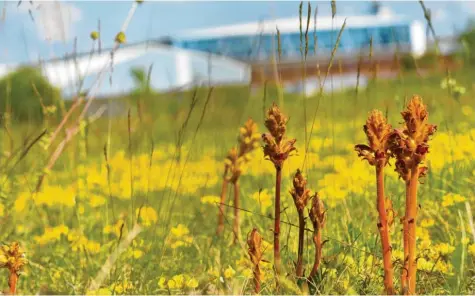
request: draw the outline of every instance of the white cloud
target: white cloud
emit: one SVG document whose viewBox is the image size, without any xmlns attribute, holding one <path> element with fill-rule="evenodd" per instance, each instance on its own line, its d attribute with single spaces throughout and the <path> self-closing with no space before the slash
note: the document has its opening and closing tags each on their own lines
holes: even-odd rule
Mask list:
<svg viewBox="0 0 475 296">
<path fill-rule="evenodd" d="M 76 23 L 81 20 L 82 16 L 81 10 L 73 5 L 73 4 L 62 1 L 32 1 L 34 2 L 24 1 L 20 5 L 19 10 L 24 13 L 32 13 L 39 35 L 46 40 L 55 41 L 61 41 L 65 42 L 72 39 L 74 36 L 74 28 Z"/>
</svg>

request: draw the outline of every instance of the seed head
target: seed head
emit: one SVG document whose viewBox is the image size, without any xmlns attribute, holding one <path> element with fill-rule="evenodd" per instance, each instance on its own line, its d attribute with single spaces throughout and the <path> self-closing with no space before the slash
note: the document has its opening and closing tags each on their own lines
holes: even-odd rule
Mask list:
<svg viewBox="0 0 475 296">
<path fill-rule="evenodd" d="M 309 199 L 310 199 L 310 190 L 306 189 L 306 185 L 307 181 L 306 180 L 303 176 L 300 170 L 298 169 L 294 176 L 293 183 L 294 188 L 290 190 L 290 193 L 294 200 L 294 202 L 299 212 L 303 212 L 303 211 L 307 204 Z"/>
<path fill-rule="evenodd" d="M 96 31 L 92 31 L 90 34 L 90 38 L 94 41 L 98 39 L 99 37 L 99 33 Z"/>
<path fill-rule="evenodd" d="M 115 38 L 115 42 L 119 43 L 117 44 L 122 44 L 126 43 L 126 37 L 125 33 L 121 31 L 122 32 L 117 33 L 116 37 Z"/>
<path fill-rule="evenodd" d="M 383 114 L 378 110 L 373 110 L 370 114 L 363 128 L 368 140 L 369 145 L 361 144 L 356 145 L 355 148 L 359 156 L 368 161 L 370 165 L 375 165 L 380 162 L 383 166 L 387 164 L 389 152 L 388 140 L 391 134 L 391 125 L 387 123 L 387 121 Z"/>
</svg>

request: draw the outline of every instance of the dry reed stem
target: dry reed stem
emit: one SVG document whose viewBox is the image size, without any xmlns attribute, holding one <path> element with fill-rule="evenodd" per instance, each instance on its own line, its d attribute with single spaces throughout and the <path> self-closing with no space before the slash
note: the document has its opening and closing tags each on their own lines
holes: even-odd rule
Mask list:
<svg viewBox="0 0 475 296">
<path fill-rule="evenodd" d="M 81 127 L 79 122 L 76 126 L 66 130 L 66 134 L 64 139 L 60 142 L 51 156 L 45 169 L 45 172 L 39 177 L 36 188 L 37 193 L 39 191 L 46 175 L 52 168 L 63 151 L 67 143 L 72 140 L 73 137 L 79 132 Z M 106 109 L 105 104 L 98 109 L 96 113 L 91 116 L 88 120 L 89 124 L 93 122 L 99 118 L 103 114 Z"/>
<path fill-rule="evenodd" d="M 255 289 L 254 290 L 255 293 L 258 294 L 260 293 L 261 285 L 261 281 L 260 262 L 262 258 L 262 249 L 261 251 L 262 237 L 255 227 L 248 235 L 247 243 L 248 245 L 248 253 L 252 264 L 253 270 L 253 280 Z"/>
<path fill-rule="evenodd" d="M 225 208 L 224 208 L 226 197 L 228 181 L 226 177 L 227 175 L 228 169 L 226 168 L 224 173 L 223 176 L 222 188 L 220 198 L 220 202 L 218 216 L 218 225 L 216 233 L 219 236 L 223 232 L 224 228 L 224 214 Z"/>
<path fill-rule="evenodd" d="M 237 243 L 240 239 L 240 231 L 239 224 L 240 226 L 239 211 L 240 204 L 239 195 L 239 184 L 237 180 L 233 183 L 234 195 L 234 221 L 233 226 L 234 232 L 236 235 L 234 237 L 233 243 Z"/>
<path fill-rule="evenodd" d="M 132 230 L 128 234 L 125 239 L 121 242 L 115 251 L 109 256 L 99 272 L 89 286 L 88 291 L 96 291 L 101 285 L 105 279 L 109 274 L 111 269 L 120 255 L 126 250 L 135 238 L 142 230 L 141 226 L 139 224 L 135 224 Z"/>
<path fill-rule="evenodd" d="M 388 213 L 392 211 L 391 203 L 386 199 L 384 191 L 384 168 L 387 164 L 391 154 L 389 150 L 389 139 L 391 135 L 391 126 L 381 112 L 377 110 L 373 110 L 370 114 L 364 126 L 364 130 L 368 140 L 368 145 L 361 144 L 354 146 L 360 157 L 367 160 L 370 165 L 375 166 L 376 176 L 376 181 L 377 193 L 376 204 L 379 217 L 377 225 L 380 233 L 383 254 L 384 278 L 385 291 L 389 295 L 395 294 L 394 283 L 393 276 L 394 278 L 391 251 L 391 244 L 389 228 L 390 228 L 390 222 L 388 218 Z"/>
</svg>

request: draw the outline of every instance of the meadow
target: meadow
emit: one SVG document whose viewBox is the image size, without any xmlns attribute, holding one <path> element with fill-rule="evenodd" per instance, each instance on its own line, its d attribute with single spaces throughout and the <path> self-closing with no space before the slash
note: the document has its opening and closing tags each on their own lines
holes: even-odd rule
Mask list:
<svg viewBox="0 0 475 296">
<path fill-rule="evenodd" d="M 216 236 L 218 206 L 225 158 L 228 150 L 236 144 L 239 128 L 250 117 L 256 122 L 259 132 L 264 132 L 264 114 L 278 95 L 272 88 L 252 94 L 248 87 L 215 88 L 210 97 L 208 88 L 197 89 L 195 99 L 192 92 L 155 97 L 151 102 L 161 102 L 154 107 L 147 108 L 141 122 L 132 106 L 128 115 L 110 118 L 113 128 L 109 129 L 109 119 L 102 118 L 86 127 L 69 144 L 52 170 L 48 171 L 39 193 L 33 193 L 51 152 L 42 138 L 11 170 L 2 170 L 0 240 L 5 242 L 18 241 L 26 252 L 29 263 L 21 273 L 18 288 L 21 293 L 62 294 L 108 293 L 123 294 L 232 293 L 243 294 L 252 292 L 252 269 L 247 253 L 246 234 L 255 227 L 262 235 L 265 248 L 262 270 L 262 293 L 275 294 L 272 265 L 272 242 L 274 183 L 274 166 L 264 158 L 262 147 L 253 150 L 240 178 L 241 211 L 240 240 L 234 244 L 232 198 L 231 187 L 226 203 L 224 235 Z M 440 127 L 431 142 L 427 162 L 429 172 L 420 188 L 420 226 L 418 230 L 418 292 L 422 294 L 472 294 L 475 250 L 472 216 L 466 207 L 474 202 L 475 165 L 473 158 L 475 142 L 473 91 L 470 81 L 474 74 L 469 70 L 461 70 L 453 75 L 458 84 L 466 87 L 466 93 L 456 99 L 440 86 L 446 75 L 442 73 L 421 77 L 414 73 L 405 74 L 402 80 L 378 81 L 357 93 L 351 90 L 307 98 L 308 122 L 303 121 L 302 96 L 285 94 L 282 110 L 290 116 L 287 133 L 296 139 L 297 152 L 288 158 L 282 172 L 282 261 L 289 282 L 284 282 L 281 293 L 300 294 L 293 270 L 297 249 L 297 214 L 290 193 L 293 173 L 305 163 L 304 126 L 310 131 L 314 117 L 309 114 L 318 106 L 304 170 L 310 188 L 319 194 L 327 209 L 327 219 L 323 234 L 325 242 L 316 292 L 326 294 L 378 294 L 382 292 L 381 252 L 376 224 L 374 169 L 358 158 L 353 145 L 366 142 L 362 127 L 371 109 L 381 109 L 395 127 L 401 120 L 400 113 L 411 94 L 419 94 L 427 105 L 431 121 Z M 395 269 L 401 259 L 401 225 L 397 219 L 403 214 L 404 186 L 390 166 L 386 171 L 386 189 L 396 211 L 392 229 Z M 139 211 L 142 231 L 130 241 L 95 291 L 87 290 L 107 260 L 134 229 Z M 9 159 L 10 143 L 27 143 L 24 135 L 39 134 L 42 127 L 19 124 L 13 127 L 12 139 L 2 132 L 3 162 Z M 310 269 L 313 256 L 311 234 L 306 234 L 304 260 L 305 271 Z M 5 272 L 0 279 L 0 286 L 7 287 L 8 276 Z M 52 122 L 44 120 L 44 129 Z"/>
<path fill-rule="evenodd" d="M 0 159 L 0 242 L 6 246 L 18 241 L 28 261 L 21 269 L 16 289 L 20 294 L 254 294 L 253 263 L 248 253 L 248 235 L 255 227 L 262 237 L 262 256 L 260 264 L 261 294 L 384 294 L 382 253 L 377 223 L 375 169 L 357 156 L 354 145 L 367 142 L 363 127 L 371 110 L 380 109 L 394 127 L 401 126 L 401 114 L 414 94 L 419 95 L 427 107 L 430 122 L 437 125 L 437 131 L 431 138 L 425 164 L 429 170 L 419 186 L 417 232 L 417 294 L 475 294 L 475 228 L 473 224 L 473 210 L 475 206 L 475 103 L 474 70 L 467 64 L 450 73 L 436 67 L 430 72 L 422 74 L 415 70 L 401 71 L 396 79 L 372 79 L 366 88 L 326 92 L 310 96 L 286 93 L 280 98 L 280 88 L 270 85 L 256 89 L 249 86 L 201 87 L 185 92 L 142 95 L 140 106 L 132 101 L 138 97 L 124 98 L 128 108 L 121 114 L 109 117 L 105 115 L 93 121 L 84 120 L 52 166 L 48 165 L 55 150 L 68 135 L 63 129 L 58 136 L 52 135 L 64 116 L 59 105 L 44 109 L 41 123 L 5 121 L 0 137 L 2 152 Z M 291 193 L 294 175 L 298 169 L 302 171 L 312 192 L 318 194 L 326 209 L 321 262 L 313 281 L 309 283 L 296 274 L 299 228 L 299 217 Z M 286 136 L 297 139 L 294 150 L 283 165 L 282 176 L 280 232 L 282 268 L 277 287 L 273 261 L 275 167 L 265 156 L 260 134 L 267 132 L 264 122 L 274 101 L 288 118 Z M 238 228 L 234 227 L 233 185 L 226 188 L 222 232 L 217 236 L 223 178 L 229 149 L 240 146 L 237 139 L 249 117 L 258 125 L 248 138 L 258 140 L 241 167 L 238 191 L 240 196 Z M 401 270 L 404 264 L 402 218 L 404 214 L 405 188 L 392 159 L 385 170 L 386 195 L 393 203 L 390 230 L 395 284 L 399 292 Z M 312 267 L 314 255 L 311 221 L 304 219 L 303 273 L 308 275 Z M 7 269 L 0 269 L 0 288 L 8 289 L 9 274 Z M 78 114 L 74 113 L 64 126 L 72 127 Z"/>
</svg>

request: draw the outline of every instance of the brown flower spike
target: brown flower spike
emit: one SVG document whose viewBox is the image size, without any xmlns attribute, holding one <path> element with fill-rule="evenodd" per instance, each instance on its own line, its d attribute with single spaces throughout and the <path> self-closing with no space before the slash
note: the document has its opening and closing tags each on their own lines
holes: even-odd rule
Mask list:
<svg viewBox="0 0 475 296">
<path fill-rule="evenodd" d="M 17 242 L 14 242 L 9 245 L 3 245 L 0 249 L 0 268 L 4 268 L 8 269 L 10 274 L 9 277 L 9 285 L 10 291 L 9 291 L 11 295 L 16 294 L 16 288 L 19 276 L 19 273 L 25 264 L 29 263 L 25 257 L 25 252 L 22 250 Z"/>
<path fill-rule="evenodd" d="M 218 214 L 218 223 L 217 234 L 220 235 L 224 229 L 224 204 L 226 196 L 227 186 L 229 182 L 233 184 L 234 194 L 234 225 L 233 227 L 235 236 L 233 241 L 237 241 L 239 234 L 239 185 L 238 181 L 242 173 L 243 165 L 249 161 L 249 153 L 259 146 L 261 136 L 257 131 L 257 124 L 250 118 L 245 122 L 244 126 L 240 128 L 238 139 L 239 148 L 233 148 L 229 151 L 224 163 L 225 168 L 223 176 L 223 182 L 221 196 L 221 201 L 220 210 Z"/>
<path fill-rule="evenodd" d="M 265 125 L 269 132 L 262 135 L 264 146 L 263 148 L 265 157 L 271 161 L 276 169 L 275 207 L 274 220 L 274 267 L 278 276 L 280 273 L 280 245 L 279 241 L 280 233 L 280 202 L 281 180 L 281 173 L 283 164 L 289 156 L 291 152 L 297 150 L 294 146 L 296 139 L 286 139 L 285 135 L 288 119 L 280 110 L 274 102 L 272 107 L 268 110 Z"/>
<path fill-rule="evenodd" d="M 429 150 L 428 140 L 437 130 L 436 126 L 428 123 L 428 114 L 427 109 L 419 96 L 413 96 L 406 108 L 401 114 L 405 123 L 403 128 L 395 130 L 390 137 L 390 149 L 392 154 L 396 159 L 396 170 L 401 178 L 406 182 L 406 203 L 405 216 L 403 222 L 404 265 L 401 276 L 402 292 L 406 294 L 416 294 L 416 273 L 417 269 L 416 256 L 416 239 L 417 211 L 418 207 L 417 198 L 417 190 L 419 179 L 427 174 L 428 167 L 421 166 Z"/>
<path fill-rule="evenodd" d="M 318 271 L 319 266 L 321 262 L 322 256 L 322 250 L 323 246 L 322 237 L 322 231 L 325 225 L 326 218 L 326 214 L 323 203 L 319 197 L 317 193 L 313 197 L 312 202 L 312 206 L 309 212 L 309 216 L 314 228 L 313 239 L 315 246 L 315 254 L 314 263 L 311 272 L 309 276 L 309 282 L 314 278 Z"/>
<path fill-rule="evenodd" d="M 296 266 L 296 273 L 297 277 L 303 277 L 303 259 L 304 237 L 305 227 L 304 210 L 310 198 L 310 190 L 306 189 L 307 180 L 303 176 L 300 170 L 297 170 L 293 179 L 293 187 L 290 191 L 291 196 L 293 197 L 294 203 L 297 209 L 299 220 L 299 226 L 298 249 L 298 256 Z"/>
<path fill-rule="evenodd" d="M 354 147 L 360 157 L 367 160 L 371 166 L 375 166 L 376 175 L 377 195 L 376 203 L 379 216 L 379 220 L 377 224 L 380 234 L 383 253 L 384 279 L 385 290 L 388 295 L 392 295 L 395 293 L 393 275 L 393 268 L 391 256 L 391 244 L 389 228 L 390 224 L 388 214 L 392 214 L 392 203 L 386 199 L 384 191 L 384 168 L 387 164 L 390 156 L 389 144 L 389 140 L 392 134 L 391 130 L 391 126 L 381 112 L 377 110 L 373 110 L 370 114 L 364 126 L 364 131 L 367 137 L 369 145 L 359 144 Z"/>
<path fill-rule="evenodd" d="M 258 294 L 260 293 L 261 277 L 260 266 L 260 262 L 262 258 L 262 252 L 261 248 L 262 242 L 262 237 L 255 227 L 248 235 L 247 243 L 248 245 L 248 252 L 253 268 L 253 279 L 255 287 L 255 293 Z"/>
<path fill-rule="evenodd" d="M 369 164 L 373 166 L 380 162 L 383 166 L 387 164 L 389 151 L 388 140 L 391 135 L 391 125 L 387 123 L 386 119 L 383 115 L 379 110 L 373 110 L 367 120 L 363 128 L 368 140 L 369 145 L 361 144 L 356 145 L 355 149 L 358 153 L 358 155 L 369 162 Z"/>
<path fill-rule="evenodd" d="M 288 119 L 280 110 L 275 103 L 274 103 L 268 111 L 266 120 L 265 121 L 265 125 L 269 132 L 261 135 L 265 145 L 264 148 L 264 155 L 274 164 L 276 168 L 280 169 L 284 162 L 289 156 L 291 152 L 297 150 L 294 146 L 296 139 L 285 139 L 286 126 Z"/>
</svg>

